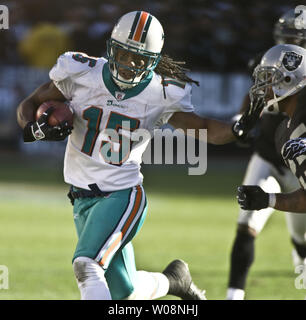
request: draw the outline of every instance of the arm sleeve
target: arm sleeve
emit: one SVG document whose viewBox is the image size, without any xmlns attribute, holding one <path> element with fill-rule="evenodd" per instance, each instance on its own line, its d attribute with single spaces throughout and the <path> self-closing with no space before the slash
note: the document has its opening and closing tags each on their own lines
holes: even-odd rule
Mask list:
<svg viewBox="0 0 306 320">
<path fill-rule="evenodd" d="M 169 96 L 170 104 L 166 106 L 163 112 L 160 117 L 156 123 L 156 127 L 159 127 L 167 123 L 173 114 L 173 113 L 178 112 L 194 112 L 194 107 L 191 101 L 192 90 L 192 86 L 191 85 L 187 83 L 184 88 L 183 90 L 180 88 L 172 88 L 174 92 L 170 92 L 170 98 Z"/>
<path fill-rule="evenodd" d="M 54 82 L 55 86 L 60 90 L 65 97 L 69 100 L 72 98 L 73 87 L 73 83 L 71 79 L 71 76 L 73 72 L 70 67 L 73 53 L 71 52 L 66 52 L 58 58 L 56 63 L 50 71 L 49 74 L 50 79 Z"/>
<path fill-rule="evenodd" d="M 77 52 L 67 52 L 58 57 L 56 63 L 50 71 L 49 76 L 56 86 L 63 94 L 67 99 L 71 99 L 73 94 L 74 88 L 74 79 L 87 72 L 91 69 L 88 65 L 89 58 L 86 54 Z"/>
</svg>

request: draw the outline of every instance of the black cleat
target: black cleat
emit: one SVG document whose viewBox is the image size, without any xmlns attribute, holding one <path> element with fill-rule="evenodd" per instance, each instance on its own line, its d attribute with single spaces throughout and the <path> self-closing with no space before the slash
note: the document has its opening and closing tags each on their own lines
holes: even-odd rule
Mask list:
<svg viewBox="0 0 306 320">
<path fill-rule="evenodd" d="M 193 283 L 191 275 L 187 263 L 182 260 L 174 260 L 168 265 L 162 273 L 168 278 L 169 282 L 169 289 L 168 294 L 173 295 L 179 297 L 183 300 L 207 300 L 205 296 L 205 290 L 201 290 Z"/>
</svg>

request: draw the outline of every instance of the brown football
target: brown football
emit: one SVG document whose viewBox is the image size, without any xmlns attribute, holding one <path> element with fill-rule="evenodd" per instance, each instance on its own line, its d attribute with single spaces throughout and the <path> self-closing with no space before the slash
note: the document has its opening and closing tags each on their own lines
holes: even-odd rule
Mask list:
<svg viewBox="0 0 306 320">
<path fill-rule="evenodd" d="M 39 107 L 36 112 L 36 119 L 38 119 L 45 111 L 51 107 L 55 107 L 48 119 L 48 124 L 52 126 L 55 126 L 64 121 L 67 121 L 70 126 L 72 126 L 73 122 L 73 113 L 69 106 L 63 102 L 57 101 L 47 101 L 42 104 Z"/>
</svg>

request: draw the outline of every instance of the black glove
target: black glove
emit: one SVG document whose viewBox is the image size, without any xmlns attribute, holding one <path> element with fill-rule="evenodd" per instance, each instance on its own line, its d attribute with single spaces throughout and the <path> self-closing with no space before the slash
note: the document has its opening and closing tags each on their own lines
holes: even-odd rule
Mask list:
<svg viewBox="0 0 306 320">
<path fill-rule="evenodd" d="M 241 140 L 245 140 L 248 134 L 254 127 L 264 107 L 265 103 L 264 99 L 261 97 L 254 97 L 249 106 L 240 119 L 233 124 L 232 129 L 233 134 L 239 139 Z"/>
<path fill-rule="evenodd" d="M 258 210 L 269 207 L 269 194 L 265 192 L 258 186 L 249 186 L 243 185 L 239 187 L 238 188 L 238 194 L 237 196 L 238 202 L 240 206 L 243 210 Z"/>
<path fill-rule="evenodd" d="M 292 160 L 301 155 L 306 154 L 306 138 L 294 138 L 296 139 L 291 139 L 286 142 L 283 148 L 283 150 L 282 155 L 284 160 Z"/>
<path fill-rule="evenodd" d="M 54 108 L 50 107 L 40 116 L 36 122 L 29 122 L 25 127 L 23 131 L 23 136 L 24 142 L 31 142 L 37 140 L 42 140 L 59 141 L 64 140 L 67 136 L 71 134 L 73 127 L 69 125 L 67 121 L 62 121 L 59 125 L 55 126 L 50 126 L 48 123 L 48 119 L 51 113 L 53 112 Z"/>
</svg>

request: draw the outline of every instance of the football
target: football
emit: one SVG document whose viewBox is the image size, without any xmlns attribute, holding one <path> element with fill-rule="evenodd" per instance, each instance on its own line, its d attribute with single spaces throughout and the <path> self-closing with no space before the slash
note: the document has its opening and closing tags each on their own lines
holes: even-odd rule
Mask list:
<svg viewBox="0 0 306 320">
<path fill-rule="evenodd" d="M 73 114 L 72 110 L 68 105 L 63 102 L 57 101 L 47 101 L 45 102 L 39 106 L 36 112 L 36 119 L 38 119 L 45 111 L 51 107 L 55 107 L 48 119 L 48 124 L 51 126 L 55 126 L 60 124 L 61 122 L 66 121 L 68 122 L 69 126 L 72 126 L 73 122 Z"/>
</svg>

